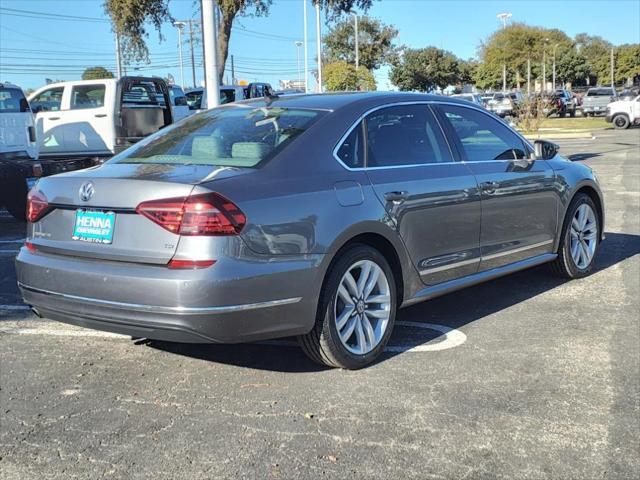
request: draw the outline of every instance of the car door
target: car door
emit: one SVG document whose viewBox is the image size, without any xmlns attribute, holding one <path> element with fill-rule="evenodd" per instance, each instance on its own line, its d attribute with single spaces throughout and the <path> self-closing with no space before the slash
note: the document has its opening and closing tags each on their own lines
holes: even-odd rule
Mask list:
<svg viewBox="0 0 640 480">
<path fill-rule="evenodd" d="M 529 148 L 517 134 L 501 121 L 477 109 L 464 106 L 443 103 L 437 107 L 455 146 L 463 157 L 465 163 L 475 175 L 481 193 L 482 213 L 480 242 L 482 254 L 480 272 L 552 251 L 557 227 L 558 199 L 555 187 L 555 173 L 546 161 L 533 159 Z"/>
<path fill-rule="evenodd" d="M 62 112 L 61 120 L 64 127 L 65 153 L 82 154 L 102 154 L 109 153 L 109 144 L 114 135 L 113 118 L 113 101 L 108 101 L 106 84 L 101 81 L 94 84 L 83 84 L 66 86 L 70 91 L 69 109 Z"/>
<path fill-rule="evenodd" d="M 455 160 L 439 125 L 428 104 L 403 104 L 379 109 L 366 116 L 362 125 L 364 135 L 366 139 L 365 168 L 376 195 L 387 211 L 390 223 L 394 225 L 405 244 L 409 254 L 424 283 L 432 285 L 476 273 L 480 259 L 479 241 L 480 231 L 480 202 L 475 178 L 466 165 Z"/>
<path fill-rule="evenodd" d="M 65 146 L 61 114 L 64 90 L 64 86 L 58 86 L 45 89 L 34 96 L 30 102 L 32 110 L 35 114 L 36 134 L 39 146 L 39 151 L 41 155 L 53 154 L 58 153 L 63 151 Z"/>
</svg>

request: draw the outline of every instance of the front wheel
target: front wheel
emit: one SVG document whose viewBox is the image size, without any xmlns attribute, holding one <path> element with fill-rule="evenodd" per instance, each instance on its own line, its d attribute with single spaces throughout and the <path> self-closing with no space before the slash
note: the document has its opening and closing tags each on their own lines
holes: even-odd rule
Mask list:
<svg viewBox="0 0 640 480">
<path fill-rule="evenodd" d="M 383 351 L 391 334 L 395 320 L 397 296 L 395 280 L 389 264 L 380 252 L 367 245 L 354 245 L 342 254 L 329 270 L 320 295 L 315 325 L 311 332 L 298 338 L 303 350 L 311 359 L 320 364 L 347 369 L 356 369 L 364 367 L 374 361 Z"/>
<path fill-rule="evenodd" d="M 580 193 L 571 201 L 563 226 L 562 235 L 558 251 L 558 256 L 552 264 L 552 268 L 558 275 L 571 279 L 580 278 L 588 275 L 592 271 L 595 257 L 599 245 L 600 235 L 600 221 L 594 201 L 586 194 Z"/>
<path fill-rule="evenodd" d="M 613 116 L 612 122 L 615 128 L 618 129 L 626 129 L 629 127 L 630 123 L 629 119 L 626 115 L 620 114 Z"/>
</svg>

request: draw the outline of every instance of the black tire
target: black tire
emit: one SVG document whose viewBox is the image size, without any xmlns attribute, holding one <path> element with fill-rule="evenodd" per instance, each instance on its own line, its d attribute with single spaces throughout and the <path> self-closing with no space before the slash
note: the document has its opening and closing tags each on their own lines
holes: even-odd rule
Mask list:
<svg viewBox="0 0 640 480">
<path fill-rule="evenodd" d="M 627 129 L 630 125 L 629 117 L 624 114 L 617 114 L 612 118 L 612 122 L 615 128 L 620 130 L 625 129 Z"/>
<path fill-rule="evenodd" d="M 319 298 L 315 324 L 312 330 L 307 334 L 298 337 L 299 344 L 307 356 L 315 362 L 327 366 L 352 370 L 362 368 L 373 362 L 383 351 L 391 335 L 394 326 L 397 306 L 397 297 L 396 282 L 389 264 L 381 253 L 368 245 L 360 244 L 354 244 L 342 253 L 334 262 L 327 274 Z M 365 355 L 358 355 L 351 352 L 344 346 L 339 337 L 334 317 L 337 292 L 343 276 L 355 263 L 362 260 L 369 260 L 375 262 L 382 270 L 387 278 L 390 294 L 390 315 L 386 329 L 376 347 Z"/>
<path fill-rule="evenodd" d="M 565 118 L 566 113 L 563 111 L 562 110 L 559 114 L 560 119 L 561 118 Z"/>
<path fill-rule="evenodd" d="M 572 200 L 565 217 L 561 233 L 560 242 L 557 253 L 558 257 L 551 263 L 551 267 L 554 273 L 562 277 L 570 279 L 575 279 L 584 277 L 590 274 L 593 268 L 600 244 L 601 231 L 602 225 L 600 215 L 598 210 L 592 199 L 587 195 L 583 193 L 578 193 Z M 584 268 L 578 268 L 572 257 L 570 249 L 570 226 L 575 214 L 579 207 L 585 203 L 594 211 L 597 224 L 597 233 L 595 250 L 592 258 L 589 264 Z"/>
<path fill-rule="evenodd" d="M 570 117 L 573 118 L 576 116 L 576 110 L 574 109 L 575 110 L 571 110 L 570 113 Z"/>
<path fill-rule="evenodd" d="M 5 207 L 10 214 L 17 220 L 21 222 L 26 222 L 26 207 L 28 190 L 27 192 L 26 182 L 23 181 L 18 183 L 14 189 L 12 189 L 5 201 Z"/>
</svg>

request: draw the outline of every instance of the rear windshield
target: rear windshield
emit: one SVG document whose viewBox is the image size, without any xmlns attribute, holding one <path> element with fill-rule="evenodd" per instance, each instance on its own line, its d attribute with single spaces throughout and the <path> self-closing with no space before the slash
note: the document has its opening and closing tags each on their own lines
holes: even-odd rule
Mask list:
<svg viewBox="0 0 640 480">
<path fill-rule="evenodd" d="M 165 101 L 164 94 L 156 83 L 152 81 L 141 81 L 139 82 L 123 82 L 122 99 L 122 103 L 125 104 L 139 106 L 165 106 Z"/>
<path fill-rule="evenodd" d="M 119 163 L 202 165 L 243 167 L 253 167 L 272 158 L 314 123 L 325 112 L 313 110 L 268 107 L 256 108 L 249 106 L 235 107 L 231 106 L 212 110 L 195 115 L 180 123 L 165 129 L 151 136 L 113 158 L 110 162 Z"/>
<path fill-rule="evenodd" d="M 613 91 L 610 89 L 589 89 L 587 93 L 587 96 L 613 96 Z"/>
<path fill-rule="evenodd" d="M 0 113 L 17 113 L 29 111 L 28 106 L 24 101 L 21 107 L 21 100 L 25 98 L 21 90 L 21 89 L 0 87 Z"/>
</svg>

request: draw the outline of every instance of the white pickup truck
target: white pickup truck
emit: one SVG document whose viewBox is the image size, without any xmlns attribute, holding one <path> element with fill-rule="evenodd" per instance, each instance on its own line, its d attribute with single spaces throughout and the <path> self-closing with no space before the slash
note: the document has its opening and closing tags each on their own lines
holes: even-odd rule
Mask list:
<svg viewBox="0 0 640 480">
<path fill-rule="evenodd" d="M 28 99 L 34 113 L 40 156 L 110 156 L 122 150 L 173 122 L 173 115 L 169 90 L 163 79 L 152 77 L 123 77 L 119 79 L 108 79 L 64 82 L 50 84 L 35 91 Z"/>
<path fill-rule="evenodd" d="M 621 100 L 609 103 L 606 108 L 606 121 L 613 124 L 616 129 L 625 129 L 632 125 L 640 125 L 640 95 L 632 99 L 626 100 Z"/>
</svg>

